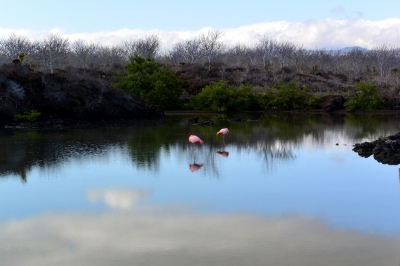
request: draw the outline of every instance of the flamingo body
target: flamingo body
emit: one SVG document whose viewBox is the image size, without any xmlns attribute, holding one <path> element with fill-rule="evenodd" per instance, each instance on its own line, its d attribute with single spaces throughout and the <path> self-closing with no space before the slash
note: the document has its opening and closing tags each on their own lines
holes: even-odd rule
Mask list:
<svg viewBox="0 0 400 266">
<path fill-rule="evenodd" d="M 198 143 L 203 144 L 203 142 L 200 138 L 195 135 L 191 135 L 189 138 L 189 142 L 194 143 L 192 144 Z"/>
<path fill-rule="evenodd" d="M 229 132 L 228 128 L 222 128 L 221 130 L 216 133 L 216 135 L 227 135 Z"/>
</svg>

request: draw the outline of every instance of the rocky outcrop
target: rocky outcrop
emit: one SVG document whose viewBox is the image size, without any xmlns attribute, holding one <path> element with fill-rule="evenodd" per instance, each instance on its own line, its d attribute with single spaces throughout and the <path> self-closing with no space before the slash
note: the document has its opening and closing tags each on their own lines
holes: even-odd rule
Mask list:
<svg viewBox="0 0 400 266">
<path fill-rule="evenodd" d="M 114 88 L 109 80 L 105 79 L 101 73 L 96 73 L 80 72 L 77 70 L 68 72 L 63 71 L 53 74 L 47 74 L 39 72 L 33 72 L 24 66 L 14 65 L 3 65 L 0 69 L 0 123 L 12 121 L 14 115 L 23 113 L 31 110 L 35 110 L 41 113 L 39 120 L 58 119 L 87 120 L 100 120 L 109 119 L 132 118 L 138 119 L 145 118 L 153 118 L 163 116 L 163 111 L 157 107 L 146 103 L 134 96 L 124 91 Z"/>
<path fill-rule="evenodd" d="M 344 109 L 344 104 L 346 101 L 346 100 L 343 96 L 339 95 L 327 95 L 322 97 L 321 109 L 328 112 L 331 112 Z"/>
<path fill-rule="evenodd" d="M 386 164 L 392 165 L 396 165 L 400 164 L 400 133 L 387 137 L 383 137 L 371 142 L 356 143 L 354 146 L 353 151 L 357 152 L 361 156 L 366 158 L 373 155 L 376 160 L 381 163 Z"/>
</svg>

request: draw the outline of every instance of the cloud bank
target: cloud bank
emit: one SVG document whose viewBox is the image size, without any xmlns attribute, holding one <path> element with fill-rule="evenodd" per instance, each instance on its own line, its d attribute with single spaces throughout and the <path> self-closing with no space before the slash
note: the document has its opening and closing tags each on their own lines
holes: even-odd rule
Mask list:
<svg viewBox="0 0 400 266">
<path fill-rule="evenodd" d="M 398 45 L 400 42 L 400 18 L 389 18 L 384 20 L 374 21 L 359 19 L 354 19 L 336 20 L 328 19 L 317 21 L 293 22 L 281 21 L 260 23 L 234 28 L 227 28 L 219 29 L 225 33 L 221 39 L 226 45 L 231 46 L 239 43 L 251 46 L 256 42 L 259 37 L 266 36 L 281 41 L 288 41 L 304 47 L 312 49 L 316 48 L 335 49 L 351 46 L 360 46 L 370 49 L 378 45 L 385 44 Z M 205 28 L 195 31 L 189 31 L 185 30 L 173 31 L 130 29 L 126 28 L 115 31 L 103 31 L 88 33 L 81 32 L 73 33 L 66 33 L 59 29 L 54 29 L 50 31 L 32 31 L 28 29 L 10 29 L 0 28 L 0 35 L 4 38 L 12 33 L 25 36 L 31 39 L 41 40 L 51 33 L 57 33 L 67 38 L 71 41 L 81 39 L 103 45 L 117 45 L 123 41 L 151 35 L 156 35 L 160 37 L 163 43 L 163 48 L 166 50 L 170 49 L 174 44 L 181 41 L 195 38 L 201 34 L 213 29 L 211 28 Z M 339 5 L 333 12 L 341 12 Z"/>
</svg>

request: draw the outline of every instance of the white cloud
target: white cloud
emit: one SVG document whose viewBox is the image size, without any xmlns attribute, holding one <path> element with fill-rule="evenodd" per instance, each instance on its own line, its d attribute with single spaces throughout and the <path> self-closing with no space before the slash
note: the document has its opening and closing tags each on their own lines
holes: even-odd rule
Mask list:
<svg viewBox="0 0 400 266">
<path fill-rule="evenodd" d="M 231 46 L 237 43 L 245 44 L 250 46 L 254 44 L 259 37 L 266 36 L 281 41 L 288 41 L 311 49 L 318 48 L 333 49 L 342 48 L 348 46 L 359 46 L 371 49 L 376 45 L 385 44 L 399 45 L 400 41 L 400 18 L 389 18 L 384 20 L 374 21 L 359 19 L 354 19 L 336 20 L 328 19 L 316 21 L 294 22 L 281 21 L 260 23 L 233 28 L 220 29 L 225 33 L 221 39 L 226 45 Z M 189 39 L 193 39 L 201 34 L 211 30 L 211 28 L 205 28 L 195 31 L 173 31 L 128 29 L 127 28 L 114 31 L 104 31 L 89 33 L 65 33 L 60 29 L 53 29 L 51 33 L 58 33 L 72 41 L 81 39 L 105 45 L 116 45 L 125 40 L 134 39 L 138 37 L 143 37 L 154 34 L 159 36 L 162 40 L 164 49 L 167 50 L 171 48 L 174 43 Z M 42 39 L 51 32 L 44 31 L 36 32 L 25 29 L 15 30 L 0 28 L 0 36 L 5 37 L 13 32 L 20 35 L 23 35 L 31 39 Z M 339 5 L 334 12 L 342 12 Z"/>
</svg>

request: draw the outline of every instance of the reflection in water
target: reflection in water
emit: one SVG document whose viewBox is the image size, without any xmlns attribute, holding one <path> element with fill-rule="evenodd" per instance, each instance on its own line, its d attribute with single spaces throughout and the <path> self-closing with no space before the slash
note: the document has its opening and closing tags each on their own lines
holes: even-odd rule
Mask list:
<svg viewBox="0 0 400 266">
<path fill-rule="evenodd" d="M 200 147 L 193 149 L 188 149 L 188 143 L 184 141 L 191 132 L 197 132 L 203 136 L 205 143 L 205 150 L 212 151 L 225 150 L 225 142 L 221 148 L 219 139 L 215 135 L 215 128 L 222 124 L 231 128 L 229 147 L 239 152 L 255 151 L 264 157 L 267 165 L 273 160 L 292 160 L 296 159 L 295 152 L 302 145 L 310 149 L 321 147 L 328 151 L 332 151 L 335 143 L 347 143 L 349 146 L 357 141 L 369 140 L 397 132 L 400 119 L 392 116 L 350 115 L 329 116 L 323 115 L 288 116 L 282 115 L 257 116 L 258 122 L 246 123 L 239 123 L 228 120 L 214 120 L 215 126 L 195 126 L 185 123 L 180 123 L 182 117 L 167 117 L 162 123 L 152 123 L 136 125 L 114 126 L 94 128 L 58 131 L 23 132 L 15 131 L 6 131 L 0 132 L 0 176 L 13 174 L 20 176 L 22 180 L 26 180 L 28 172 L 35 166 L 43 168 L 56 167 L 71 158 L 82 158 L 95 157 L 115 148 L 119 149 L 126 148 L 135 168 L 158 172 L 160 168 L 160 157 L 161 151 L 168 155 L 172 149 L 178 149 L 183 153 L 190 150 L 196 154 L 205 153 Z M 214 163 L 214 156 L 207 156 L 206 164 L 213 168 Z M 347 147 L 340 145 L 342 149 Z"/>
<path fill-rule="evenodd" d="M 225 151 L 217 151 L 217 154 L 222 157 L 225 158 L 227 158 L 229 156 L 229 152 Z"/>
<path fill-rule="evenodd" d="M 245 122 L 237 123 L 222 117 L 215 118 L 213 126 L 196 126 L 186 123 L 183 117 L 166 117 L 162 124 L 109 125 L 104 127 L 70 130 L 26 132 L 0 131 L 0 228 L 0 265 L 202 265 L 397 265 L 400 260 L 399 224 L 400 197 L 398 191 L 397 168 L 387 168 L 359 159 L 350 149 L 356 138 L 376 137 L 397 133 L 399 120 L 393 116 L 367 117 L 373 127 L 365 131 L 362 121 L 363 117 L 312 115 L 299 116 L 269 115 L 250 123 Z M 186 140 L 191 131 L 198 133 L 206 143 L 194 149 Z M 227 145 L 215 136 L 216 129 L 226 126 L 231 129 Z M 27 181 L 23 186 L 9 177 L 14 174 Z M 192 178 L 188 178 L 187 165 L 192 172 L 199 170 Z"/>
<path fill-rule="evenodd" d="M 152 209 L 139 209 L 132 206 L 131 211 L 119 212 L 114 211 L 99 214 L 89 213 L 51 213 L 30 218 L 20 221 L 11 221 L 0 225 L 0 254 L 2 265 L 25 265 L 36 266 L 59 265 L 154 265 L 284 265 L 315 266 L 358 265 L 362 266 L 391 265 L 398 265 L 400 258 L 400 240 L 355 232 L 334 229 L 319 221 L 303 217 L 291 217 L 269 218 L 243 214 L 221 215 L 209 215 L 195 214 L 170 207 L 153 206 Z"/>
<path fill-rule="evenodd" d="M 139 201 L 146 199 L 151 193 L 147 191 L 143 191 L 123 189 L 118 190 L 114 189 L 115 190 L 101 190 L 91 191 L 87 193 L 86 197 L 88 201 L 93 203 L 97 201 L 103 201 L 109 208 L 114 209 L 118 209 L 123 210 L 130 209 L 137 205 Z"/>
<path fill-rule="evenodd" d="M 189 169 L 191 172 L 195 172 L 199 170 L 199 169 L 203 167 L 204 164 L 200 164 L 194 163 L 189 165 Z"/>
</svg>

